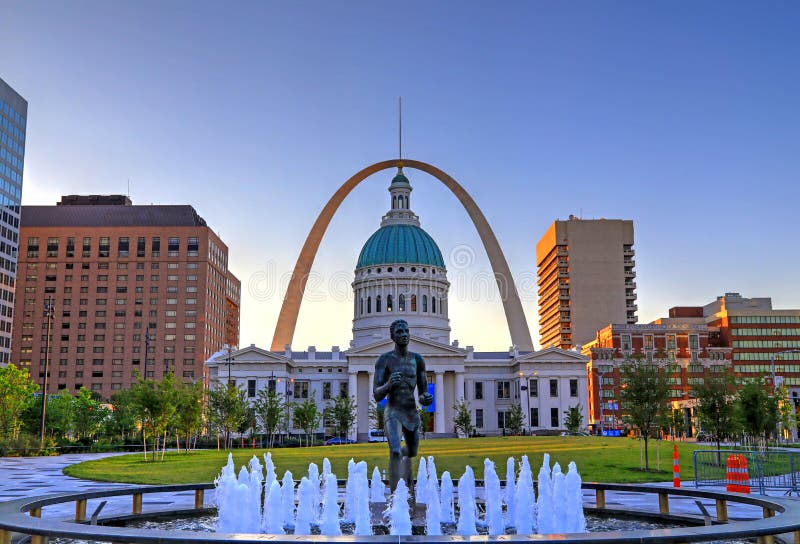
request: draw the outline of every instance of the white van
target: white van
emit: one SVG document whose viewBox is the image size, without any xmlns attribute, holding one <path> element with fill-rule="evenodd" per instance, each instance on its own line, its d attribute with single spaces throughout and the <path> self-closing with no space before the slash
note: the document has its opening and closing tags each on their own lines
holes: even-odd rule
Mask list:
<svg viewBox="0 0 800 544">
<path fill-rule="evenodd" d="M 387 440 L 384 430 L 380 429 L 370 429 L 368 432 L 368 442 L 386 442 Z"/>
</svg>

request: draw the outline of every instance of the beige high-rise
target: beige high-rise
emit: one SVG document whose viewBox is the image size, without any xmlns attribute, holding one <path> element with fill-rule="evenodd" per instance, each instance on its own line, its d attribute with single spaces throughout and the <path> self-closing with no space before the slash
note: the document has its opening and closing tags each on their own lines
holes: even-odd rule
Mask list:
<svg viewBox="0 0 800 544">
<path fill-rule="evenodd" d="M 611 323 L 636 323 L 636 287 L 633 255 L 634 233 L 633 222 L 629 220 L 582 220 L 572 216 L 566 221 L 555 221 L 537 244 L 536 252 L 538 273 L 540 343 L 542 347 L 556 346 L 566 350 L 594 339 L 596 331 Z"/>
</svg>

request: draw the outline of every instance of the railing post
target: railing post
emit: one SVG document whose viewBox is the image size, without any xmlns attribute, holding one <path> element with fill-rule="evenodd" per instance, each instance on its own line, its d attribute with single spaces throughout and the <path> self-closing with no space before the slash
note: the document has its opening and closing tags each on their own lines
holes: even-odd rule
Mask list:
<svg viewBox="0 0 800 544">
<path fill-rule="evenodd" d="M 774 536 L 772 535 L 763 535 L 765 536 L 761 536 L 757 537 L 757 544 L 774 544 Z"/>
<path fill-rule="evenodd" d="M 41 508 L 40 507 L 31 509 L 29 513 L 31 517 L 41 518 Z"/>
<path fill-rule="evenodd" d="M 723 499 L 716 499 L 716 506 L 717 520 L 721 522 L 727 522 L 728 520 L 727 501 Z"/>
<path fill-rule="evenodd" d="M 669 514 L 669 494 L 662 492 L 658 492 L 659 502 L 659 510 L 661 514 Z"/>
<path fill-rule="evenodd" d="M 0 529 L 0 544 L 11 544 L 11 531 Z"/>
<path fill-rule="evenodd" d="M 199 509 L 203 508 L 204 504 L 204 490 L 202 489 L 199 489 L 195 490 L 195 501 L 194 505 L 195 509 Z"/>
<path fill-rule="evenodd" d="M 84 521 L 86 517 L 86 513 L 87 499 L 78 499 L 75 503 L 75 521 L 79 522 L 80 521 Z"/>
<path fill-rule="evenodd" d="M 800 530 L 797 530 L 793 532 L 794 538 L 794 543 L 796 544 L 800 544 Z"/>
<path fill-rule="evenodd" d="M 775 511 L 769 508 L 765 507 L 763 509 L 763 515 L 764 519 L 774 517 L 775 513 L 773 512 Z"/>
<path fill-rule="evenodd" d="M 47 536 L 39 535 L 35 535 L 31 536 L 31 544 L 47 544 L 48 542 L 48 538 Z"/>
<path fill-rule="evenodd" d="M 132 510 L 132 514 L 142 514 L 142 493 L 133 493 Z"/>
<path fill-rule="evenodd" d="M 605 508 L 606 506 L 605 491 L 604 489 L 597 489 L 595 490 L 596 494 L 596 507 L 599 508 Z"/>
</svg>

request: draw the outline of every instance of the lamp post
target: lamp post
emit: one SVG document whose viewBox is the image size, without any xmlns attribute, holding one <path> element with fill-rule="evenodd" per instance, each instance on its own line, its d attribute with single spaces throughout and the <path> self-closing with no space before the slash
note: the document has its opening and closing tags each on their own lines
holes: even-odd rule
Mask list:
<svg viewBox="0 0 800 544">
<path fill-rule="evenodd" d="M 772 389 L 773 397 L 777 396 L 776 377 L 776 367 L 775 362 L 776 356 L 785 354 L 796 353 L 800 353 L 800 350 L 796 349 L 788 350 L 777 352 L 771 353 L 771 361 L 770 365 L 772 381 Z M 779 418 L 777 423 L 778 429 L 778 434 L 780 434 L 781 423 Z"/>
<path fill-rule="evenodd" d="M 40 427 L 40 449 L 44 448 L 45 435 L 46 429 L 46 410 L 48 383 L 50 343 L 50 338 L 52 329 L 53 307 L 52 297 L 48 297 L 45 303 L 45 316 L 47 320 L 45 353 L 42 401 Z"/>
<path fill-rule="evenodd" d="M 521 396 L 528 397 L 528 396 L 527 392 L 528 388 L 527 380 L 524 376 L 524 374 L 521 370 L 519 373 L 520 383 L 520 388 Z M 530 422 L 529 418 L 530 406 L 530 402 L 529 397 L 528 399 L 528 408 L 524 416 L 524 421 L 528 423 L 524 428 L 524 434 L 530 434 L 529 424 Z"/>
<path fill-rule="evenodd" d="M 228 386 L 230 386 L 231 382 L 231 357 L 232 347 L 230 344 L 226 344 L 225 347 L 227 350 L 227 355 L 228 377 Z"/>
</svg>

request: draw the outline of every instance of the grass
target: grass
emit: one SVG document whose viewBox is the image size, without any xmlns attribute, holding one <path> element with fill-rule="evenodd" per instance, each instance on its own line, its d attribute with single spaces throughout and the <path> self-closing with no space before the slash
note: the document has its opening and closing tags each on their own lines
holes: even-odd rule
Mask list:
<svg viewBox="0 0 800 544">
<path fill-rule="evenodd" d="M 495 461 L 499 476 L 504 477 L 507 457 L 528 455 L 535 474 L 544 453 L 551 453 L 551 462 L 558 461 L 565 470 L 569 461 L 575 461 L 584 481 L 635 483 L 672 480 L 672 445 L 668 442 L 650 441 L 650 472 L 640 471 L 640 441 L 625 438 L 579 437 L 494 437 L 490 438 L 422 440 L 420 455 L 434 455 L 439 474 L 448 469 L 454 478 L 462 474 L 467 463 L 472 466 L 478 478 L 482 478 L 484 458 Z M 226 451 L 202 450 L 189 453 L 167 453 L 163 462 L 144 462 L 141 454 L 117 456 L 72 465 L 63 469 L 66 475 L 92 480 L 144 484 L 167 484 L 212 482 L 228 459 Z M 373 466 L 386 469 L 388 454 L 386 443 L 374 443 L 306 448 L 274 449 L 272 455 L 279 477 L 289 469 L 296 479 L 305 474 L 309 463 L 316 462 L 320 467 L 324 456 L 330 460 L 333 472 L 344 478 L 348 459 L 367 460 L 371 474 Z M 677 443 L 686 476 L 691 468 L 691 452 L 698 448 L 692 443 Z M 246 463 L 254 454 L 260 456 L 267 451 L 258 448 L 233 451 L 237 469 Z M 660 448 L 660 471 L 657 462 L 657 452 Z M 418 462 L 414 459 L 414 473 Z"/>
</svg>

